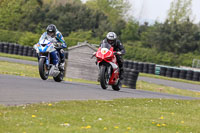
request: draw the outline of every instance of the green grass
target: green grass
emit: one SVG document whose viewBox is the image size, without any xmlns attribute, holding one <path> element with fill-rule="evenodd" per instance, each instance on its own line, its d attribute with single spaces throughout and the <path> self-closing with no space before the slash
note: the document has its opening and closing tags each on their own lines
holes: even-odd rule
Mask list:
<svg viewBox="0 0 200 133">
<path fill-rule="evenodd" d="M 12 75 L 25 76 L 29 77 L 40 78 L 37 66 L 27 65 L 22 64 L 18 63 L 13 63 L 2 61 L 0 61 L 0 74 L 7 74 Z M 184 96 L 199 97 L 200 97 L 200 93 L 199 92 L 195 92 L 187 90 L 179 89 L 171 87 L 169 87 L 161 85 L 153 84 L 142 81 L 138 81 L 137 84 L 137 89 L 142 90 L 144 90 L 156 92 L 160 92 L 170 94 L 175 94 Z M 74 82 L 86 83 L 95 84 L 99 84 L 98 82 L 85 80 L 81 79 L 64 78 L 65 81 Z"/>
<path fill-rule="evenodd" d="M 0 57 L 5 57 L 17 59 L 27 60 L 32 61 L 37 61 L 37 58 L 36 57 L 32 57 L 17 55 L 11 54 L 1 53 L 0 51 Z"/>
<path fill-rule="evenodd" d="M 4 133 L 8 132 L 13 133 L 59 133 L 128 133 L 192 133 L 190 132 L 196 133 L 200 131 L 199 120 L 200 122 L 200 109 L 200 104 L 199 100 L 193 100 L 189 101 L 185 100 L 175 100 L 153 99 L 118 99 L 110 101 L 69 101 L 54 103 L 46 103 L 8 107 L 0 106 L 0 132 Z"/>
<path fill-rule="evenodd" d="M 172 87 L 165 86 L 163 85 L 159 85 L 151 83 L 150 83 L 143 81 L 137 81 L 137 89 L 139 90 L 143 90 L 157 92 L 165 93 L 169 94 L 173 94 L 185 96 L 195 97 L 199 97 L 200 99 L 200 91 L 198 92 L 196 92 L 188 90 L 179 89 Z"/>
<path fill-rule="evenodd" d="M 0 61 L 0 74 L 18 75 L 19 76 L 35 77 L 39 78 L 39 76 L 38 67 L 36 66 L 22 64 L 18 63 L 14 63 L 2 61 Z"/>
<path fill-rule="evenodd" d="M 163 79 L 168 80 L 180 82 L 188 83 L 200 85 L 200 82 L 199 81 L 195 81 L 187 80 L 176 78 L 171 78 L 157 75 L 142 73 L 140 73 L 140 76 L 148 77 L 153 78 Z"/>
</svg>

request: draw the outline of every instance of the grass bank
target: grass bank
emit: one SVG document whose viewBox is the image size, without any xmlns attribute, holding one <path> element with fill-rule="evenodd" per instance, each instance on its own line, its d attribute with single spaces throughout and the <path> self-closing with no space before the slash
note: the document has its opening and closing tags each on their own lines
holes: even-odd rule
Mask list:
<svg viewBox="0 0 200 133">
<path fill-rule="evenodd" d="M 200 111 L 200 104 L 198 100 L 186 101 L 188 100 L 175 100 L 153 99 L 116 99 L 118 100 L 106 101 L 70 101 L 54 103 L 46 103 L 27 105 L 12 107 L 6 107 L 0 106 L 0 126 L 1 132 L 20 133 L 45 133 L 43 132 L 53 133 L 57 132 L 58 133 L 64 132 L 75 133 L 103 133 L 157 133 L 192 133 L 190 132 L 196 133 L 200 131 L 199 121 L 200 121 Z"/>
<path fill-rule="evenodd" d="M 5 57 L 17 59 L 27 60 L 32 61 L 37 61 L 37 58 L 35 57 L 24 56 L 11 54 L 1 53 L 0 51 L 0 57 Z"/>
</svg>

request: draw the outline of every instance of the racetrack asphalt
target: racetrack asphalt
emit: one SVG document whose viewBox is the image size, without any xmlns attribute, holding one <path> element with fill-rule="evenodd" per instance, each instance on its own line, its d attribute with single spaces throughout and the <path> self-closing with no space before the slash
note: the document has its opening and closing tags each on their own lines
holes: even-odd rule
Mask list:
<svg viewBox="0 0 200 133">
<path fill-rule="evenodd" d="M 51 79 L 45 81 L 39 78 L 34 78 L 18 76 L 10 75 L 0 75 L 0 104 L 7 105 L 15 105 L 28 104 L 46 102 L 52 102 L 68 100 L 110 100 L 120 98 L 157 98 L 178 99 L 191 100 L 196 98 L 189 97 L 176 95 L 167 94 L 147 91 L 137 90 L 133 89 L 123 88 L 119 91 L 113 91 L 110 86 L 107 90 L 105 90 L 101 89 L 100 85 L 80 83 L 68 82 L 65 81 L 58 83 Z"/>
</svg>

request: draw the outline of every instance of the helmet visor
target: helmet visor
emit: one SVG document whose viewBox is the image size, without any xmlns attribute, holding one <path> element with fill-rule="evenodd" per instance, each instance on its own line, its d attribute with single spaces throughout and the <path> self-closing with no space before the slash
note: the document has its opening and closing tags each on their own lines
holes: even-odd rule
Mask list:
<svg viewBox="0 0 200 133">
<path fill-rule="evenodd" d="M 108 40 L 110 39 L 107 40 L 109 44 L 113 44 L 114 42 L 114 40 Z"/>
<path fill-rule="evenodd" d="M 55 36 L 55 32 L 53 31 L 47 31 L 47 33 L 49 36 L 54 37 Z"/>
</svg>

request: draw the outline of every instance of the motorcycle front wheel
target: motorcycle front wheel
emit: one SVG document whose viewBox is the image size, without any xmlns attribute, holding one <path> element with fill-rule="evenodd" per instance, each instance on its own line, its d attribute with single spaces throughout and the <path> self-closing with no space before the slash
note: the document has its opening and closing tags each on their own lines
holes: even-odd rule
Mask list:
<svg viewBox="0 0 200 133">
<path fill-rule="evenodd" d="M 39 63 L 39 72 L 40 76 L 43 80 L 47 80 L 48 78 L 48 72 L 49 70 L 47 68 L 45 61 L 46 61 L 45 58 L 40 58 Z"/>
<path fill-rule="evenodd" d="M 107 71 L 107 67 L 103 65 L 100 67 L 100 82 L 101 86 L 103 89 L 107 89 L 108 87 L 109 79 L 109 75 Z"/>
<path fill-rule="evenodd" d="M 119 91 L 121 88 L 121 81 L 119 79 L 118 82 L 116 85 L 112 85 L 112 89 L 116 91 Z"/>
</svg>

